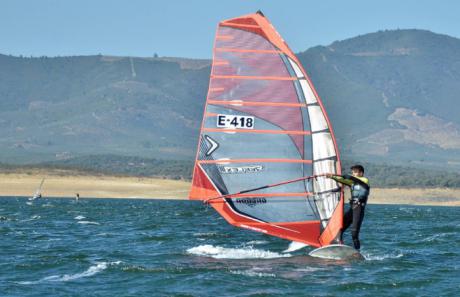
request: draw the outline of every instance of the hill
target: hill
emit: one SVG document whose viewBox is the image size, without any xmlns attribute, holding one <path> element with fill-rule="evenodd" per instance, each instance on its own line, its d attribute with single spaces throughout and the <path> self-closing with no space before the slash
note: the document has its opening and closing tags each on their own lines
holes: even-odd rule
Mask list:
<svg viewBox="0 0 460 297">
<path fill-rule="evenodd" d="M 99 154 L 107 154 L 155 159 L 193 160 L 197 136 L 207 89 L 210 68 L 207 60 L 171 58 L 148 58 L 93 56 L 24 58 L 0 55 L 0 161 L 8 163 L 36 163 L 76 158 Z M 299 58 L 312 79 L 325 104 L 335 129 L 344 159 L 394 164 L 401 163 L 412 166 L 445 168 L 455 170 L 460 168 L 460 106 L 456 104 L 460 86 L 460 39 L 421 30 L 395 30 L 377 32 L 309 49 L 299 54 Z"/>
<path fill-rule="evenodd" d="M 1 161 L 24 163 L 45 161 L 99 153 L 111 153 L 126 155 L 184 159 L 193 156 L 192 149 L 196 144 L 196 135 L 206 95 L 209 71 L 209 62 L 196 61 L 168 58 L 142 58 L 94 56 L 79 57 L 35 58 L 22 58 L 0 55 L 0 138 Z"/>
<path fill-rule="evenodd" d="M 460 40 L 447 36 L 421 30 L 397 30 L 377 32 L 337 42 L 325 47 L 319 46 L 298 54 L 301 60 L 319 92 L 333 121 L 337 136 L 344 149 L 342 154 L 348 158 L 385 162 L 407 162 L 417 165 L 458 168 L 460 147 L 460 107 L 457 103 L 460 89 Z"/>
</svg>

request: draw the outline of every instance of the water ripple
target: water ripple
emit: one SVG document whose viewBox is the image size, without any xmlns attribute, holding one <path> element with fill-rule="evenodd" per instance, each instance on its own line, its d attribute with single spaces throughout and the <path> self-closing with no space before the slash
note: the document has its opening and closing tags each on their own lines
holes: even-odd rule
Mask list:
<svg viewBox="0 0 460 297">
<path fill-rule="evenodd" d="M 67 199 L 45 199 L 28 206 L 25 198 L 0 198 L 0 260 L 0 270 L 7 273 L 0 274 L 0 291 L 2 296 L 42 296 L 57 295 L 80 296 L 94 295 L 101 296 L 296 296 L 376 296 L 455 295 L 459 288 L 460 255 L 457 250 L 460 240 L 460 219 L 458 207 L 438 207 L 369 205 L 361 232 L 362 252 L 366 260 L 355 262 L 318 259 L 307 256 L 312 247 L 293 246 L 287 241 L 231 226 L 212 209 L 206 208 L 197 202 L 163 200 L 159 201 L 112 199 L 84 199 L 76 203 Z M 346 243 L 351 244 L 351 237 L 348 231 L 344 237 Z"/>
</svg>

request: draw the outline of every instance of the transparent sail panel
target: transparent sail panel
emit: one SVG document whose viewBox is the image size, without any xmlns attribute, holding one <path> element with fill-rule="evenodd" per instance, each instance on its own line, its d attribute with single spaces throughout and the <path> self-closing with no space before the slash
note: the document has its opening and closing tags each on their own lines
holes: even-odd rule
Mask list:
<svg viewBox="0 0 460 297">
<path fill-rule="evenodd" d="M 321 218 L 321 223 L 323 228 L 325 228 L 339 201 L 340 197 L 340 193 L 338 192 L 336 193 L 328 193 L 316 194 L 315 196 L 315 200 L 319 214 Z"/>
<path fill-rule="evenodd" d="M 317 100 L 312 90 L 305 79 L 301 79 L 300 82 L 304 97 L 307 103 L 308 104 L 312 104 L 317 103 Z"/>
<path fill-rule="evenodd" d="M 316 133 L 312 134 L 313 142 L 313 159 L 316 160 L 324 159 L 336 156 L 336 155 L 332 138 L 330 133 L 326 132 L 322 133 Z"/>
<path fill-rule="evenodd" d="M 244 50 L 254 50 L 275 51 L 277 50 L 268 40 L 261 36 L 241 29 L 224 26 L 219 26 L 216 37 L 215 50 L 224 49 L 232 49 L 241 51 Z"/>
<path fill-rule="evenodd" d="M 256 218 L 266 222 L 297 222 L 318 220 L 317 212 L 313 201 L 309 203 L 306 198 L 298 197 L 289 197 L 287 196 L 278 198 L 276 197 L 238 198 L 231 201 L 233 207 L 243 214 Z"/>
<path fill-rule="evenodd" d="M 256 76 L 276 76 L 281 77 L 288 76 L 289 74 L 285 66 L 278 53 L 262 52 L 234 52 L 223 49 L 215 52 L 215 61 L 212 73 L 214 75 L 233 75 Z"/>
<path fill-rule="evenodd" d="M 325 118 L 320 107 L 321 106 L 310 106 L 308 107 L 308 111 L 311 121 L 311 131 L 314 132 L 322 131 L 328 129 L 328 126 Z"/>
<path fill-rule="evenodd" d="M 298 65 L 293 61 L 289 58 L 288 57 L 289 61 L 289 62 L 294 71 L 296 76 L 299 78 L 305 77 L 304 76 Z"/>
</svg>

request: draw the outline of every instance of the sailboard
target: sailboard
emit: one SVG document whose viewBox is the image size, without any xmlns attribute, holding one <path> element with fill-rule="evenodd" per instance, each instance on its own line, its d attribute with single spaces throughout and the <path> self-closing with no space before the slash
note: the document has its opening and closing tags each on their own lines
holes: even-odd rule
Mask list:
<svg viewBox="0 0 460 297">
<path fill-rule="evenodd" d="M 323 104 L 306 72 L 298 59 L 269 21 L 261 12 L 222 21 L 218 24 L 214 43 L 212 64 L 209 85 L 200 133 L 189 199 L 207 202 L 232 225 L 293 241 L 304 243 L 317 248 L 336 243 L 343 225 L 343 192 L 335 181 L 325 177 L 326 173 L 341 174 L 340 157 L 333 131 Z"/>
<path fill-rule="evenodd" d="M 365 259 L 361 253 L 357 250 L 349 246 L 341 244 L 333 244 L 318 248 L 310 252 L 309 255 L 313 257 L 336 260 L 341 260 L 345 259 L 352 260 L 363 260 Z"/>
<path fill-rule="evenodd" d="M 43 178 L 37 189 L 32 197 L 27 200 L 33 201 L 31 200 L 36 200 L 42 197 L 41 190 L 45 180 L 45 178 Z"/>
</svg>

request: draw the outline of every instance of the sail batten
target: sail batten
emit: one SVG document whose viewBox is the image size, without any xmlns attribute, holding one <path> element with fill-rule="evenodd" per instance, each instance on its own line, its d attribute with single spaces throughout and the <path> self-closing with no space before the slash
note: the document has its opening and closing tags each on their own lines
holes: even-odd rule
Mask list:
<svg viewBox="0 0 460 297">
<path fill-rule="evenodd" d="M 282 134 L 303 135 L 310 135 L 312 131 L 305 131 L 301 130 L 295 131 L 285 130 L 279 131 L 281 130 L 255 130 L 235 129 L 227 129 L 209 128 L 205 128 L 201 131 L 208 132 L 231 133 L 252 133 L 273 134 Z"/>
<path fill-rule="evenodd" d="M 237 100 L 233 99 L 235 100 L 227 100 L 229 101 L 221 100 L 209 100 L 208 102 L 209 104 L 218 105 L 224 105 L 243 106 L 260 106 L 281 107 L 307 107 L 307 104 L 297 103 L 273 102 L 255 101 L 249 101 Z"/>
<path fill-rule="evenodd" d="M 276 159 L 271 158 L 259 159 L 232 159 L 224 158 L 226 159 L 208 160 L 197 160 L 198 165 L 199 164 L 210 164 L 231 163 L 262 163 L 303 163 L 310 164 L 314 161 L 310 160 L 300 159 L 284 159 L 280 158 Z"/>
<path fill-rule="evenodd" d="M 234 75 L 212 75 L 211 78 L 218 79 L 227 79 L 231 78 L 236 79 L 258 80 L 280 80 L 285 81 L 283 80 L 290 81 L 297 80 L 297 78 L 288 76 L 284 77 L 280 76 L 254 76 Z"/>
<path fill-rule="evenodd" d="M 213 58 L 208 94 L 200 134 L 190 199 L 205 200 L 223 197 L 210 203 L 228 222 L 236 226 L 319 247 L 333 241 L 341 227 L 339 217 L 343 216 L 343 195 L 335 182 L 324 177 L 324 173 L 340 173 L 340 160 L 332 129 L 321 101 L 297 58 L 271 24 L 263 15 L 257 13 L 219 22 L 214 43 Z M 262 186 L 313 175 L 318 177 L 293 183 L 281 183 L 276 189 Z M 243 189 L 256 189 L 246 193 Z"/>
<path fill-rule="evenodd" d="M 223 48 L 215 48 L 215 51 L 220 52 L 233 52 L 250 53 L 269 54 L 282 54 L 282 51 L 276 50 L 265 50 L 251 49 L 233 48 L 227 48 L 221 47 Z"/>
</svg>

